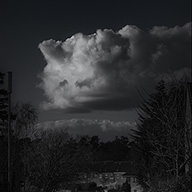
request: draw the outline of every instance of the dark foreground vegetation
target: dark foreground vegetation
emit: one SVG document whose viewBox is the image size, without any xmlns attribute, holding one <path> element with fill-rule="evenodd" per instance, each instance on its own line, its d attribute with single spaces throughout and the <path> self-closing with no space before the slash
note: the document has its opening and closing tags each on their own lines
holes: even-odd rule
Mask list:
<svg viewBox="0 0 192 192">
<path fill-rule="evenodd" d="M 142 100 L 138 108 L 139 118 L 137 124 L 137 131 L 133 132 L 134 141 L 130 142 L 127 136 L 119 138 L 117 136 L 113 141 L 101 142 L 98 136 L 91 137 L 87 136 L 72 138 L 67 132 L 65 128 L 57 130 L 37 130 L 35 126 L 37 122 L 37 112 L 30 103 L 12 105 L 12 125 L 11 160 L 12 180 L 14 192 L 40 192 L 51 192 L 56 191 L 74 183 L 79 180 L 79 172 L 81 172 L 85 163 L 104 161 L 134 161 L 137 165 L 137 177 L 144 190 L 154 192 L 158 191 L 161 192 L 189 192 L 191 188 L 191 155 L 192 149 L 191 138 L 191 85 L 185 80 L 182 81 L 175 81 L 171 83 L 167 83 L 160 81 L 157 85 L 153 94 L 148 94 L 147 100 L 141 93 Z M 7 191 L 7 150 L 7 144 L 8 106 L 6 90 L 1 89 L 0 96 L 0 191 Z M 98 188 L 91 183 L 88 187 L 91 190 Z"/>
<path fill-rule="evenodd" d="M 187 80 L 176 81 L 178 80 L 166 83 L 162 80 L 157 85 L 153 94 L 149 94 L 147 99 L 143 98 L 139 106 L 138 115 L 139 113 L 139 119 L 137 129 L 135 132 L 135 140 L 139 153 L 138 163 L 139 165 L 138 177 L 145 188 L 149 191 L 168 191 L 173 192 L 186 191 L 190 191 L 191 187 L 191 171 L 192 137 L 192 133 L 191 122 L 192 118 L 191 114 L 192 104 L 192 97 L 191 92 L 192 88 L 191 83 L 187 83 Z"/>
</svg>

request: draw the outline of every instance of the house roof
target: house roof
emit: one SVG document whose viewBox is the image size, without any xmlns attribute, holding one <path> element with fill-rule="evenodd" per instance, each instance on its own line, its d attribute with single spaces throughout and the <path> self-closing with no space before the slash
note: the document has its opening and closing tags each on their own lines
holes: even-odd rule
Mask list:
<svg viewBox="0 0 192 192">
<path fill-rule="evenodd" d="M 91 172 L 103 172 L 103 168 L 104 169 L 112 163 L 111 161 L 104 161 L 100 162 L 94 162 L 87 164 L 87 170 Z"/>
<path fill-rule="evenodd" d="M 128 175 L 135 175 L 136 173 L 136 167 L 134 163 L 135 162 L 129 161 L 120 161 L 116 162 L 112 161 L 106 161 L 102 162 L 93 162 L 88 164 L 87 167 L 87 171 L 90 172 L 107 173 L 121 172 L 125 172 L 127 176 Z"/>
<path fill-rule="evenodd" d="M 126 172 L 132 174 L 134 170 L 134 166 L 133 162 L 129 161 L 125 161 L 123 162 L 113 162 L 111 163 L 103 169 L 103 172 Z"/>
</svg>

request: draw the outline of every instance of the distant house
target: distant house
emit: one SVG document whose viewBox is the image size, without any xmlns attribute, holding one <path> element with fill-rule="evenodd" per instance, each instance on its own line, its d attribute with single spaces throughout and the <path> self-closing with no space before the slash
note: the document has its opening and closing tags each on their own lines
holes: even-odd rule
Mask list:
<svg viewBox="0 0 192 192">
<path fill-rule="evenodd" d="M 81 173 L 81 180 L 80 178 L 81 183 L 89 183 L 93 182 L 96 183 L 97 187 L 101 187 L 105 189 L 104 191 L 109 191 L 113 189 L 115 189 L 119 191 L 124 191 L 123 188 L 126 184 L 128 184 L 131 190 L 131 192 L 142 192 L 143 188 L 139 184 L 136 175 L 136 167 L 133 162 L 129 161 L 116 162 L 110 161 L 106 161 L 104 162 L 94 162 L 87 165 L 87 169 L 86 171 Z"/>
</svg>

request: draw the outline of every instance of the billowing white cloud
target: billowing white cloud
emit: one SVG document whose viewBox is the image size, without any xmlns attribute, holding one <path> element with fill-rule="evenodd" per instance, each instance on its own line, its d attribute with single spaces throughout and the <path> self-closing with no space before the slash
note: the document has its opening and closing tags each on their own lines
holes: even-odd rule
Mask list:
<svg viewBox="0 0 192 192">
<path fill-rule="evenodd" d="M 69 110 L 83 110 L 88 111 L 96 109 L 105 110 L 120 110 L 134 107 L 136 103 L 136 96 L 135 86 L 152 86 L 154 81 L 161 75 L 169 71 L 181 71 L 184 67 L 187 72 L 190 67 L 190 53 L 191 31 L 191 23 L 188 23 L 181 27 L 177 26 L 173 28 L 161 27 L 157 26 L 148 31 L 143 31 L 135 26 L 127 26 L 116 32 L 107 29 L 101 30 L 97 30 L 93 35 L 85 35 L 79 33 L 63 41 L 47 40 L 38 45 L 45 58 L 47 63 L 41 76 L 41 85 L 49 101 L 43 103 L 43 109 L 58 108 Z"/>
<path fill-rule="evenodd" d="M 42 130 L 42 131 L 51 129 L 56 130 L 62 129 L 66 129 L 70 135 L 75 136 L 89 135 L 90 136 L 98 135 L 101 139 L 101 140 L 105 141 L 114 139 L 117 136 L 126 136 L 131 139 L 133 139 L 130 134 L 131 134 L 131 130 L 136 128 L 136 124 L 124 121 L 119 122 L 115 122 L 108 120 L 99 120 L 79 119 L 69 119 L 71 120 L 66 120 L 50 121 L 42 123 L 37 124 L 36 128 L 38 129 L 36 130 Z"/>
</svg>

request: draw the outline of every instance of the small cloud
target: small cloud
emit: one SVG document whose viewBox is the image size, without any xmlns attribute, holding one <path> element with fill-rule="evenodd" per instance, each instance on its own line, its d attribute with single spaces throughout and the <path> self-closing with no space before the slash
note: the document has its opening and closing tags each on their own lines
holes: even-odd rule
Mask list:
<svg viewBox="0 0 192 192">
<path fill-rule="evenodd" d="M 68 81 L 66 79 L 60 82 L 59 83 L 59 87 L 63 87 L 67 85 L 68 83 Z"/>
</svg>

